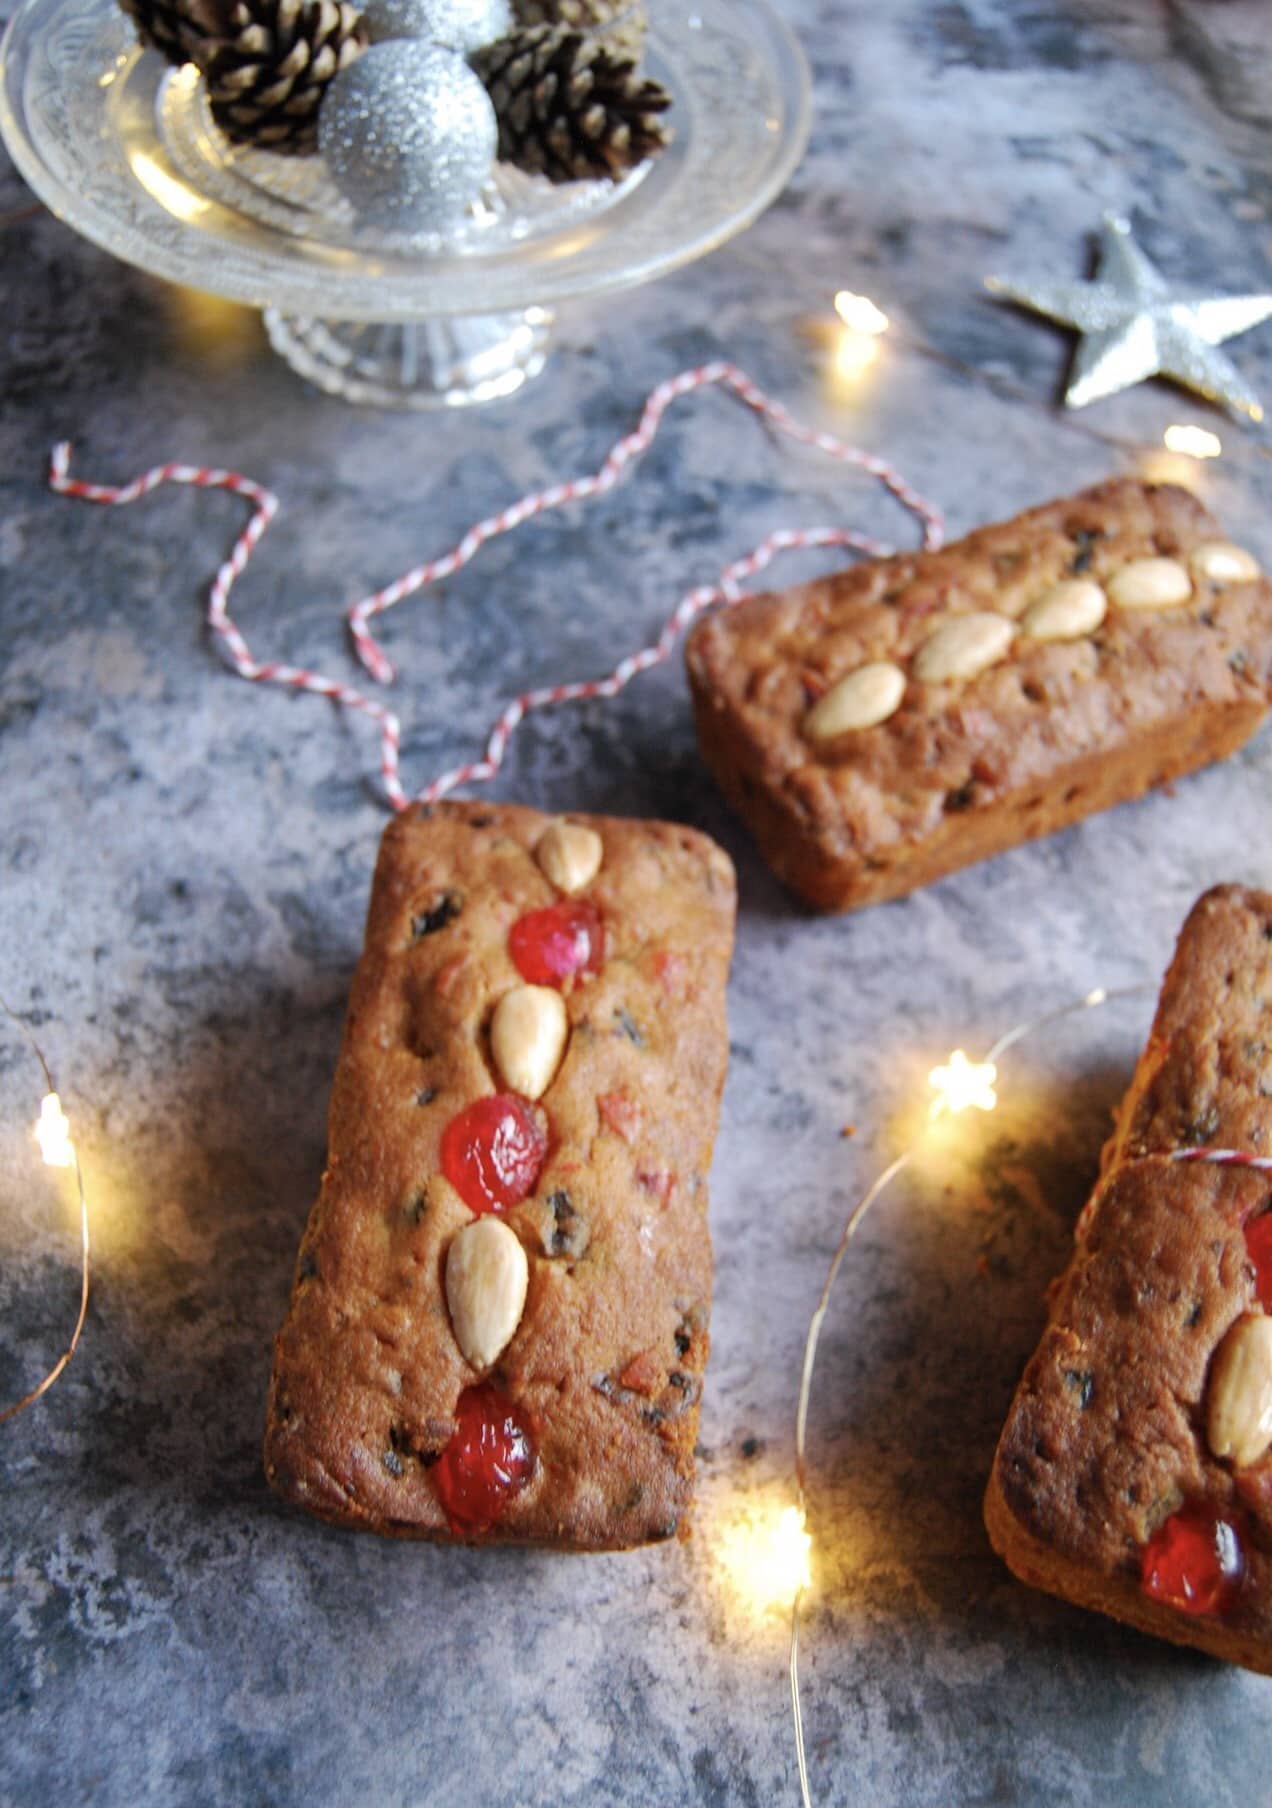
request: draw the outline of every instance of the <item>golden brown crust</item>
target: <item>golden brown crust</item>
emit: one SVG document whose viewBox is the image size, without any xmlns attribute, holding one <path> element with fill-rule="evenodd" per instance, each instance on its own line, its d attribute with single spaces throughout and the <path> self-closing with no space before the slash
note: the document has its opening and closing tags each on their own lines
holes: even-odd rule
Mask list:
<svg viewBox="0 0 1272 1808">
<path fill-rule="evenodd" d="M 1272 1654 L 1261 1631 L 1251 1635 L 1222 1623 L 1185 1616 L 1146 1597 L 1136 1582 L 1058 1560 L 1049 1546 L 1030 1535 L 1013 1515 L 1004 1498 L 996 1469 L 992 1474 L 984 1500 L 984 1519 L 992 1546 L 1020 1581 L 1079 1607 L 1103 1613 L 1148 1634 L 1179 1645 L 1190 1646 L 1258 1672 L 1272 1673 Z"/>
<path fill-rule="evenodd" d="M 1152 1031 L 1119 1113 L 1116 1131 L 1105 1153 L 1105 1165 L 1185 1145 L 1207 1145 L 1265 1152 L 1272 1122 L 1272 896 L 1235 885 L 1216 887 L 1199 899 L 1186 922 L 1164 983 Z"/>
<path fill-rule="evenodd" d="M 941 615 L 987 609 L 1016 619 L 1053 584 L 1076 574 L 1104 583 L 1132 558 L 1179 556 L 1221 535 L 1205 508 L 1185 490 L 1118 479 L 979 531 L 942 551 L 879 560 L 781 593 L 752 598 L 701 623 L 688 640 L 687 659 L 702 753 L 775 872 L 819 909 L 841 910 L 901 895 L 943 874 L 1132 797 L 1232 752 L 1259 727 L 1272 694 L 1272 586 L 1264 579 L 1220 589 L 1200 578 L 1188 605 L 1160 610 L 1111 609 L 1095 633 L 1070 643 L 1017 640 L 1005 661 L 957 685 L 908 682 L 899 710 L 884 722 L 816 746 L 802 730 L 811 704 L 840 678 L 867 662 L 888 659 L 909 672 L 913 654 Z"/>
<path fill-rule="evenodd" d="M 530 1260 L 524 1317 L 491 1375 L 529 1420 L 537 1447 L 537 1473 L 484 1539 L 614 1549 L 676 1533 L 690 1498 L 711 1283 L 706 1182 L 727 1050 L 723 1004 L 736 901 L 730 862 L 707 837 L 677 825 L 579 817 L 602 835 L 604 863 L 586 893 L 606 924 L 603 970 L 566 992 L 570 1037 L 563 1064 L 544 1097 L 550 1152 L 531 1198 L 505 1215 Z M 494 1090 L 487 1031 L 496 1000 L 520 979 L 506 947 L 513 921 L 560 898 L 532 857 L 548 818 L 521 807 L 456 802 L 404 812 L 384 835 L 331 1103 L 328 1172 L 301 1245 L 291 1308 L 277 1340 L 264 1456 L 270 1481 L 284 1497 L 334 1520 L 404 1537 L 450 1537 L 427 1472 L 451 1435 L 457 1395 L 477 1378 L 456 1347 L 442 1287 L 449 1240 L 472 1215 L 441 1173 L 440 1136 L 457 1110 Z M 619 1098 L 631 1108 L 606 1113 L 597 1100 Z"/>
<path fill-rule="evenodd" d="M 1053 1288 L 1049 1323 L 1018 1387 L 998 1448 L 986 1500 L 986 1521 L 994 1547 L 1023 1580 L 1157 1634 L 1257 1669 L 1272 1671 L 1272 1455 L 1242 1469 L 1213 1455 L 1205 1434 L 1207 1390 L 1215 1352 L 1239 1317 L 1262 1311 L 1243 1227 L 1272 1207 L 1272 1174 L 1246 1169 L 1176 1162 L 1171 1151 L 1204 1143 L 1258 1150 L 1272 1127 L 1272 1099 L 1258 1087 L 1263 1069 L 1246 1048 L 1259 1023 L 1272 1028 L 1272 895 L 1227 885 L 1204 895 L 1188 918 L 1096 1192 L 1081 1216 L 1073 1259 Z M 1183 1505 L 1204 1507 L 1239 1525 L 1246 1565 L 1245 1586 L 1222 1612 L 1192 1616 L 1148 1596 L 1139 1583 L 1144 1547 L 1166 1519 Z"/>
</svg>

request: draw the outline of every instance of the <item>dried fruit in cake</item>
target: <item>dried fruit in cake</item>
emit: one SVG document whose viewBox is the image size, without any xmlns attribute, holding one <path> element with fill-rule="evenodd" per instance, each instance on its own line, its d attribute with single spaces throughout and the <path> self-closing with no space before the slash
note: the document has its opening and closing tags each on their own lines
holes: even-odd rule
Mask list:
<svg viewBox="0 0 1272 1808">
<path fill-rule="evenodd" d="M 1268 1259 L 1272 1251 L 1272 1172 L 1175 1157 L 1183 1150 L 1272 1154 L 1272 1090 L 1265 1085 L 1264 1039 L 1272 1046 L 1272 894 L 1225 885 L 1201 897 L 1184 925 L 1153 1024 L 1105 1155 L 1104 1174 L 1082 1215 L 1072 1261 L 1052 1290 L 1050 1321 L 1017 1389 L 996 1454 L 984 1508 L 991 1541 L 1020 1579 L 1169 1639 L 1272 1674 L 1272 1318 L 1268 1314 Z"/>
<path fill-rule="evenodd" d="M 521 807 L 450 803 L 404 811 L 385 833 L 331 1101 L 328 1169 L 306 1233 L 306 1254 L 276 1346 L 265 1446 L 267 1475 L 282 1497 L 334 1521 L 394 1536 L 614 1550 L 670 1538 L 685 1526 L 692 1498 L 698 1411 L 707 1356 L 711 1269 L 706 1184 L 727 1050 L 724 997 L 736 902 L 732 866 L 710 839 L 680 825 L 601 818 L 555 819 Z"/>
<path fill-rule="evenodd" d="M 1272 1210 L 1260 1214 L 1246 1224 L 1245 1235 L 1246 1246 L 1255 1274 L 1256 1295 L 1265 1312 L 1272 1312 Z"/>
<path fill-rule="evenodd" d="M 1220 1615 L 1229 1609 L 1239 1594 L 1245 1573 L 1244 1552 L 1237 1524 L 1206 1505 L 1183 1507 L 1164 1520 L 1143 1549 L 1140 1579 L 1145 1593 L 1154 1600 L 1191 1615 Z"/>
<path fill-rule="evenodd" d="M 534 1448 L 524 1419 L 515 1406 L 490 1383 L 467 1388 L 456 1405 L 456 1427 L 432 1470 L 433 1485 L 453 1533 L 462 1538 L 486 1532 L 499 1520 L 509 1501 L 527 1485 L 535 1469 Z"/>
<path fill-rule="evenodd" d="M 1201 502 L 1184 490 L 1123 479 L 1036 508 L 939 550 L 876 560 L 786 591 L 746 599 L 701 621 L 688 638 L 686 656 L 702 754 L 777 875 L 819 909 L 843 910 L 903 895 L 951 871 L 1135 797 L 1232 752 L 1254 734 L 1272 702 L 1272 587 L 1249 552 L 1225 541 Z"/>
<path fill-rule="evenodd" d="M 600 913 L 592 903 L 568 900 L 524 914 L 513 925 L 509 935 L 509 951 L 520 974 L 530 984 L 561 987 L 571 980 L 598 972 L 603 960 L 604 934 Z"/>
<path fill-rule="evenodd" d="M 546 1132 L 525 1101 L 512 1094 L 497 1094 L 475 1100 L 449 1122 L 441 1139 L 441 1170 L 473 1213 L 500 1212 L 520 1203 L 534 1188 L 549 1145 Z"/>
</svg>

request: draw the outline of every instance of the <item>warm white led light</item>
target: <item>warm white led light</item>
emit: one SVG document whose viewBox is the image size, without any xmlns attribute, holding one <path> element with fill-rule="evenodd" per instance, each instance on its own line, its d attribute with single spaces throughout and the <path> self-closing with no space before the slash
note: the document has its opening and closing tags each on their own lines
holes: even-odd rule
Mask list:
<svg viewBox="0 0 1272 1808">
<path fill-rule="evenodd" d="M 871 336 L 881 335 L 887 331 L 890 324 L 889 317 L 871 300 L 867 297 L 845 290 L 837 293 L 834 298 L 834 307 L 844 324 L 856 332 Z"/>
<path fill-rule="evenodd" d="M 762 1617 L 773 1609 L 788 1612 L 795 1597 L 810 1586 L 811 1539 L 800 1507 L 789 1504 L 778 1508 L 768 1504 L 745 1514 L 723 1528 L 720 1539 L 720 1555 L 732 1599 L 754 1617 Z"/>
<path fill-rule="evenodd" d="M 929 1082 L 935 1095 L 930 1103 L 930 1115 L 935 1118 L 945 1114 L 957 1115 L 970 1108 L 986 1111 L 993 1111 L 997 1104 L 995 1085 L 998 1070 L 992 1061 L 972 1062 L 963 1050 L 955 1049 L 946 1064 L 939 1065 L 929 1072 Z"/>
<path fill-rule="evenodd" d="M 1217 435 L 1209 430 L 1192 424 L 1173 424 L 1164 431 L 1164 444 L 1170 450 L 1199 460 L 1219 457 L 1222 452 L 1222 443 Z"/>
<path fill-rule="evenodd" d="M 68 1168 L 73 1167 L 75 1158 L 69 1125 L 56 1092 L 50 1092 L 42 1098 L 39 1117 L 33 1129 L 34 1136 L 39 1145 L 44 1162 L 51 1167 Z"/>
</svg>

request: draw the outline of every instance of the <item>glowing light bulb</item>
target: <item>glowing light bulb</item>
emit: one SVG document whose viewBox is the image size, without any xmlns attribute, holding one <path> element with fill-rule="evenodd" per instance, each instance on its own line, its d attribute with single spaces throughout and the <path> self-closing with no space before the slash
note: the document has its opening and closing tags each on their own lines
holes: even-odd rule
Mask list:
<svg viewBox="0 0 1272 1808">
<path fill-rule="evenodd" d="M 930 1116 L 934 1119 L 946 1114 L 957 1115 L 970 1108 L 988 1112 L 994 1110 L 997 1104 L 995 1085 L 998 1070 L 993 1062 L 972 1062 L 963 1050 L 955 1049 L 947 1063 L 936 1067 L 929 1073 L 929 1082 L 935 1095 L 930 1103 Z"/>
<path fill-rule="evenodd" d="M 768 1567 L 774 1590 L 786 1599 L 808 1588 L 811 1582 L 810 1557 L 812 1540 L 800 1509 L 792 1505 L 784 1509 L 780 1515 L 772 1537 L 768 1554 Z"/>
<path fill-rule="evenodd" d="M 33 1129 L 34 1136 L 39 1145 L 44 1162 L 51 1167 L 68 1168 L 74 1165 L 75 1156 L 70 1134 L 70 1127 L 56 1092 L 50 1092 L 42 1099 L 39 1117 Z"/>
<path fill-rule="evenodd" d="M 802 1510 L 793 1504 L 778 1508 L 766 1504 L 729 1525 L 722 1536 L 720 1553 L 734 1599 L 752 1614 L 762 1616 L 773 1610 L 787 1611 L 798 1593 L 810 1587 L 811 1534 L 807 1531 Z"/>
<path fill-rule="evenodd" d="M 889 317 L 872 301 L 867 297 L 845 290 L 837 293 L 834 298 L 834 307 L 844 324 L 855 332 L 869 336 L 879 336 L 887 331 L 890 324 Z"/>
<path fill-rule="evenodd" d="M 1222 443 L 1215 433 L 1199 426 L 1186 424 L 1173 424 L 1164 431 L 1164 443 L 1167 449 L 1199 460 L 1219 457 L 1222 452 Z"/>
<path fill-rule="evenodd" d="M 874 363 L 880 353 L 877 338 L 860 335 L 849 330 L 839 336 L 834 355 L 834 375 L 842 386 L 850 385 Z"/>
</svg>

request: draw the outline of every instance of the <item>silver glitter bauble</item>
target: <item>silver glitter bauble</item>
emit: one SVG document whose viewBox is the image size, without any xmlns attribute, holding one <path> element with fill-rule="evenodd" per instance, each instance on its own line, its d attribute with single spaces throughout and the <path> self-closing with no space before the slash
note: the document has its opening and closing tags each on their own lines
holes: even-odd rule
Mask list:
<svg viewBox="0 0 1272 1808">
<path fill-rule="evenodd" d="M 498 135 L 495 112 L 482 84 L 459 54 L 433 45 L 404 39 L 370 46 L 356 62 L 333 79 L 320 107 L 318 145 L 335 185 L 354 206 L 360 221 L 405 231 L 440 231 L 456 224 L 477 197 L 494 166 Z"/>
<path fill-rule="evenodd" d="M 363 20 L 373 42 L 397 38 L 422 39 L 450 48 L 466 56 L 508 34 L 514 27 L 510 0 L 371 0 L 362 10 Z"/>
</svg>

